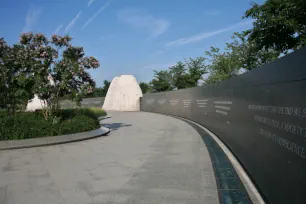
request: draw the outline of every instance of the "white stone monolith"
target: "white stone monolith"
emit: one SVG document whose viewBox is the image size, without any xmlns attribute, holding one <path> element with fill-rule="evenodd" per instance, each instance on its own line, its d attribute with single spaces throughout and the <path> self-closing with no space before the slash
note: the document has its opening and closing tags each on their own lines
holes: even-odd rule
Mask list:
<svg viewBox="0 0 306 204">
<path fill-rule="evenodd" d="M 139 111 L 140 109 L 140 99 L 143 95 L 138 83 L 135 77 L 131 75 L 122 75 L 119 77 L 115 77 L 112 81 L 109 88 L 106 96 L 105 99 L 103 107 L 104 110 L 123 111 Z"/>
</svg>

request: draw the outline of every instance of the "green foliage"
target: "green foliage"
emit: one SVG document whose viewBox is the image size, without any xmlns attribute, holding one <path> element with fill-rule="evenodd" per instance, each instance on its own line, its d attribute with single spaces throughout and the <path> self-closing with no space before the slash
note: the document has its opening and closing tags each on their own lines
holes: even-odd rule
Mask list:
<svg viewBox="0 0 306 204">
<path fill-rule="evenodd" d="M 265 50 L 265 49 L 258 50 L 256 46 L 252 41 L 248 41 L 248 35 L 246 31 L 241 33 L 235 33 L 232 37 L 232 42 L 226 44 L 225 51 L 221 53 L 220 49 L 212 47 L 210 51 L 206 51 L 205 53 L 210 59 L 210 63 L 208 66 L 210 73 L 209 77 L 204 81 L 208 84 L 213 83 L 225 80 L 237 75 L 243 70 L 248 71 L 273 61 L 278 58 L 279 54 L 278 52 L 270 49 Z"/>
<path fill-rule="evenodd" d="M 0 112 L 0 140 L 12 140 L 32 138 L 40 137 L 61 135 L 65 134 L 69 134 L 87 131 L 99 128 L 100 126 L 99 121 L 97 117 L 107 115 L 101 108 L 89 108 L 83 109 L 71 109 L 59 110 L 54 113 L 54 117 L 46 121 L 43 115 L 37 112 L 24 112 L 16 113 L 13 115 L 8 115 L 4 112 Z"/>
<path fill-rule="evenodd" d="M 48 108 L 43 109 L 43 113 L 46 120 L 51 117 L 53 112 L 59 109 L 59 100 L 61 96 L 68 95 L 68 98 L 75 101 L 79 104 L 84 95 L 92 92 L 95 85 L 94 81 L 86 70 L 99 67 L 99 62 L 93 57 L 86 57 L 82 47 L 75 47 L 70 44 L 72 39 L 69 35 L 63 36 L 54 35 L 49 39 L 42 34 L 24 33 L 20 37 L 20 43 L 9 47 L 2 38 L 0 40 L 0 65 L 1 95 L 0 106 L 14 113 L 19 104 L 24 107 L 28 100 L 32 98 L 35 92 L 40 99 L 44 100 Z"/>
<path fill-rule="evenodd" d="M 101 116 L 105 116 L 106 114 L 106 112 L 101 108 L 94 107 L 90 108 L 78 108 L 74 109 L 68 108 L 70 109 L 64 109 L 58 110 L 55 114 L 56 117 L 61 119 L 62 120 L 66 120 L 73 117 L 80 115 L 83 115 L 89 117 L 93 119 L 96 119 L 100 117 Z"/>
<path fill-rule="evenodd" d="M 198 86 L 199 80 L 203 79 L 203 75 L 207 73 L 207 66 L 205 63 L 205 58 L 201 57 L 198 58 L 186 60 L 184 62 L 180 61 L 176 64 L 172 66 L 167 70 L 155 71 L 154 79 L 150 83 L 153 92 L 167 91 L 175 89 L 181 89 Z"/>
<path fill-rule="evenodd" d="M 306 44 L 306 0 L 268 0 L 263 4 L 261 5 L 254 3 L 250 9 L 245 12 L 244 18 L 251 18 L 255 20 L 253 24 L 254 26 L 252 29 L 248 30 L 250 36 L 249 40 L 254 42 L 256 45 L 258 50 L 265 49 L 271 49 L 279 52 L 280 53 L 285 53 L 291 50 L 295 50 L 305 46 Z"/>
<path fill-rule="evenodd" d="M 154 73 L 154 78 L 150 83 L 150 84 L 152 88 L 152 92 L 156 92 L 169 91 L 174 89 L 173 85 L 171 83 L 171 75 L 169 71 L 168 70 L 164 70 L 158 71 L 154 70 L 155 74 Z"/>
<path fill-rule="evenodd" d="M 0 37 L 0 108 L 6 109 L 9 112 L 15 112 L 18 108 L 22 110 L 24 109 L 26 105 L 28 100 L 34 96 L 32 89 L 34 85 L 34 77 L 31 73 L 29 67 L 33 63 L 32 59 L 25 55 L 26 50 L 22 46 L 18 45 L 14 45 L 13 47 L 8 46 L 4 39 Z"/>
<path fill-rule="evenodd" d="M 106 93 L 103 87 L 97 87 L 99 88 L 95 88 L 93 92 L 90 94 L 86 96 L 86 98 L 97 97 L 105 97 L 107 92 Z"/>
<path fill-rule="evenodd" d="M 84 98 L 88 98 L 101 97 L 105 97 L 109 88 L 111 82 L 107 80 L 104 80 L 104 86 L 102 87 L 94 88 L 92 93 L 88 93 L 88 94 L 84 96 Z"/>
<path fill-rule="evenodd" d="M 254 41 L 249 40 L 249 37 L 248 32 L 245 31 L 240 33 L 235 33 L 232 37 L 233 42 L 227 43 L 226 44 L 226 50 L 230 52 L 233 57 L 237 59 L 238 66 L 243 69 L 247 70 L 251 70 L 258 67 L 271 62 L 277 59 L 280 53 L 276 51 L 271 49 L 258 49 Z"/>
<path fill-rule="evenodd" d="M 205 61 L 206 59 L 202 57 L 198 57 L 194 59 L 190 58 L 187 62 L 186 60 L 186 65 L 188 70 L 187 79 L 187 84 L 186 88 L 189 87 L 194 87 L 198 86 L 199 80 L 201 80 L 203 79 L 203 75 L 208 73 L 208 67 L 205 63 Z"/>
<path fill-rule="evenodd" d="M 139 85 L 141 89 L 143 94 L 145 94 L 151 92 L 151 89 L 150 84 L 144 82 L 140 82 Z"/>
<path fill-rule="evenodd" d="M 98 91 L 95 93 L 95 97 L 105 97 L 110 86 L 111 82 L 107 80 L 104 80 L 104 84 L 103 88 L 100 88 L 100 94 Z"/>
<path fill-rule="evenodd" d="M 205 58 L 201 57 L 199 57 L 194 59 L 190 58 L 189 60 L 185 60 L 185 63 L 181 62 L 182 61 L 177 62 L 177 64 L 169 68 L 169 71 L 171 75 L 171 82 L 173 86 L 177 89 L 181 89 L 193 87 L 198 86 L 199 80 L 203 79 L 203 75 L 207 73 L 207 67 L 205 64 Z"/>
<path fill-rule="evenodd" d="M 90 108 L 82 108 L 77 110 L 79 114 L 88 116 L 92 118 L 98 118 L 102 116 L 105 116 L 106 114 L 106 112 L 101 108 L 96 107 L 92 107 Z"/>
<path fill-rule="evenodd" d="M 282 55 L 300 48 L 306 46 L 306 0 L 267 0 L 261 5 L 253 3 L 251 8 L 246 11 L 243 18 L 253 18 L 253 28 L 239 33 L 234 33 L 230 42 L 226 44 L 224 51 L 220 51 L 220 49 L 213 47 L 208 51 L 205 52 L 205 58 L 200 57 L 195 59 L 191 59 L 184 63 L 180 61 L 175 65 L 171 67 L 166 71 L 155 72 L 155 76 L 151 83 L 154 92 L 171 90 L 197 86 L 203 75 L 209 72 L 209 76 L 203 81 L 207 84 L 219 82 L 240 74 L 244 71 L 248 71 L 273 61 L 277 59 Z"/>
<path fill-rule="evenodd" d="M 171 81 L 172 85 L 178 89 L 182 89 L 187 87 L 187 83 L 188 77 L 186 73 L 186 71 L 185 64 L 183 62 L 179 61 L 177 64 L 169 68 L 169 72 L 171 76 Z"/>
<path fill-rule="evenodd" d="M 219 48 L 211 47 L 211 51 L 206 51 L 205 54 L 210 57 L 210 63 L 209 68 L 210 74 L 208 78 L 205 81 L 207 84 L 222 81 L 231 77 L 234 76 L 238 75 L 239 69 L 241 68 L 237 58 L 230 51 L 226 51 L 222 53 L 220 53 L 220 49 Z"/>
</svg>

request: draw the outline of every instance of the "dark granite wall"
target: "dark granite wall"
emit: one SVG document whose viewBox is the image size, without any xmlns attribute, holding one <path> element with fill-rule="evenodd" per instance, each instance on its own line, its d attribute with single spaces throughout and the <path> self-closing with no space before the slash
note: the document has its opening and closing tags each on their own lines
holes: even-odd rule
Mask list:
<svg viewBox="0 0 306 204">
<path fill-rule="evenodd" d="M 239 160 L 254 182 L 268 203 L 277 204 L 306 204 L 306 149 L 306 47 L 274 62 L 223 82 L 211 85 L 182 90 L 144 95 L 141 101 L 141 110 L 144 111 L 160 113 L 183 117 L 199 123 L 206 127 L 216 134 L 231 150 Z"/>
</svg>

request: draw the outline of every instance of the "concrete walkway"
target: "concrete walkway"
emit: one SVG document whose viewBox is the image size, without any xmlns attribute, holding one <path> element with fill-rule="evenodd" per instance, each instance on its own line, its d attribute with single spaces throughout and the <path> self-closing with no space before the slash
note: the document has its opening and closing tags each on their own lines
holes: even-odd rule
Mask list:
<svg viewBox="0 0 306 204">
<path fill-rule="evenodd" d="M 80 142 L 37 148 L 4 151 L 0 152 L 0 203 L 11 204 L 91 204 L 106 203 L 113 204 L 118 203 L 141 204 L 185 204 L 189 203 L 214 204 L 219 203 L 215 179 L 209 155 L 206 147 L 197 131 L 183 121 L 169 117 L 150 113 L 136 112 L 119 113 L 113 112 L 112 117 L 103 121 L 112 131 L 108 136 Z"/>
</svg>

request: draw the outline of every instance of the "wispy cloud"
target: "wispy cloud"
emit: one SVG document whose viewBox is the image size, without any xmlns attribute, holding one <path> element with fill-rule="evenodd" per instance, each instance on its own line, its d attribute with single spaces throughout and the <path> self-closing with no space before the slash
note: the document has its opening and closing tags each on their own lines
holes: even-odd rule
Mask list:
<svg viewBox="0 0 306 204">
<path fill-rule="evenodd" d="M 164 51 L 166 50 L 161 50 L 157 51 L 150 55 L 153 57 L 159 56 L 160 55 L 166 52 Z"/>
<path fill-rule="evenodd" d="M 109 0 L 94 14 L 82 27 L 83 29 L 89 24 L 101 13 L 110 5 L 113 0 Z"/>
<path fill-rule="evenodd" d="M 88 5 L 88 7 L 92 4 L 95 0 L 89 0 Z"/>
<path fill-rule="evenodd" d="M 220 11 L 216 10 L 207 10 L 203 12 L 205 13 L 203 14 L 211 16 L 215 16 L 220 14 Z"/>
<path fill-rule="evenodd" d="M 37 8 L 32 6 L 27 12 L 25 20 L 25 25 L 22 31 L 23 32 L 33 31 L 32 30 L 34 26 L 35 26 L 38 21 L 39 18 L 43 11 L 42 8 Z"/>
<path fill-rule="evenodd" d="M 164 19 L 154 17 L 148 14 L 142 10 L 136 9 L 124 9 L 126 10 L 121 10 L 118 14 L 118 18 L 123 21 L 137 28 L 140 28 L 144 29 L 150 33 L 150 38 L 154 38 L 160 35 L 165 32 L 166 32 L 170 25 L 170 22 Z"/>
<path fill-rule="evenodd" d="M 167 42 L 166 47 L 183 45 L 186 44 L 192 43 L 199 42 L 203 40 L 214 36 L 228 31 L 233 29 L 249 25 L 251 25 L 253 21 L 251 20 L 247 21 L 244 21 L 218 30 L 208 32 L 204 32 L 199 34 L 184 38 L 179 39 L 168 43 Z"/>
<path fill-rule="evenodd" d="M 63 24 L 62 24 L 58 26 L 54 32 L 54 34 L 60 33 L 59 32 L 63 26 Z"/>
<path fill-rule="evenodd" d="M 71 21 L 67 26 L 65 29 L 66 34 L 74 25 L 82 13 L 82 11 L 80 11 Z"/>
</svg>

